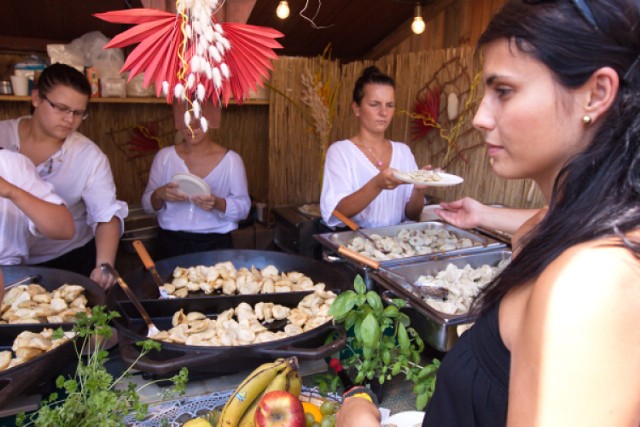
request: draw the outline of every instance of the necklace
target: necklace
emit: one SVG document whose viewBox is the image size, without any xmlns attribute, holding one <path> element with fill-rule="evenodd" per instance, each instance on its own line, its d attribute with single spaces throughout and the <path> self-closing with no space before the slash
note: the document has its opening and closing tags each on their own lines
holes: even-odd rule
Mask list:
<svg viewBox="0 0 640 427">
<path fill-rule="evenodd" d="M 377 156 L 373 150 L 369 145 L 365 145 L 361 143 L 358 143 L 357 146 L 366 148 L 371 155 L 372 156 L 374 157 L 376 161 L 375 165 L 379 168 L 383 166 L 383 163 L 379 157 Z"/>
</svg>

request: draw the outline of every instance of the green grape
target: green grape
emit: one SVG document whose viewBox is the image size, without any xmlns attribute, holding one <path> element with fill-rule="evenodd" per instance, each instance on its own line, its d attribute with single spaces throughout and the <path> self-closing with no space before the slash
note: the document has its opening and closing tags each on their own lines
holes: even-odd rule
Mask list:
<svg viewBox="0 0 640 427">
<path fill-rule="evenodd" d="M 305 413 L 305 421 L 306 427 L 311 427 L 315 422 L 315 418 L 313 414 L 306 412 Z"/>
<path fill-rule="evenodd" d="M 314 423 L 309 427 L 320 427 L 320 423 L 314 421 Z"/>
<path fill-rule="evenodd" d="M 334 427 L 336 422 L 334 414 L 329 414 L 324 416 L 320 424 L 320 427 Z"/>
<path fill-rule="evenodd" d="M 320 407 L 320 411 L 323 415 L 323 416 L 336 413 L 338 408 L 338 406 L 336 402 L 331 401 L 327 400 L 328 401 L 324 401 Z"/>
</svg>

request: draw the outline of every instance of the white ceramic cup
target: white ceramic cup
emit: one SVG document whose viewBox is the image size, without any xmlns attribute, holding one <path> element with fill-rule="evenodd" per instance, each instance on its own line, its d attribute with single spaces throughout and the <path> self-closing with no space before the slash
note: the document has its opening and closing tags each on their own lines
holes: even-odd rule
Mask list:
<svg viewBox="0 0 640 427">
<path fill-rule="evenodd" d="M 14 95 L 19 96 L 28 96 L 28 86 L 29 81 L 27 76 L 12 75 L 10 77 L 13 91 Z"/>
</svg>

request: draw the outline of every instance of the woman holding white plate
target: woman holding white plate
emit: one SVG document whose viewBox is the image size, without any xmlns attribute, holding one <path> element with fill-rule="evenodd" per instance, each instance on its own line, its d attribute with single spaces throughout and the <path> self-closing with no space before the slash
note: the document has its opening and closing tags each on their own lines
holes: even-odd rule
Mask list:
<svg viewBox="0 0 640 427">
<path fill-rule="evenodd" d="M 176 101 L 173 106 L 176 127 L 184 138 L 183 142 L 160 150 L 153 161 L 147 186 L 142 197 L 142 205 L 147 213 L 157 213 L 160 229 L 157 241 L 157 259 L 165 258 L 194 252 L 232 248 L 231 231 L 237 229 L 239 221 L 247 217 L 250 209 L 250 198 L 248 193 L 246 173 L 242 159 L 236 152 L 229 150 L 214 142 L 202 128 L 200 120 L 194 118 L 193 110 L 186 105 Z M 219 110 L 210 103 L 202 105 L 201 115 L 210 123 L 219 123 Z M 185 119 L 188 113 L 191 120 L 188 126 Z"/>
<path fill-rule="evenodd" d="M 383 73 L 374 65 L 364 70 L 354 86 L 352 109 L 358 120 L 359 128 L 357 134 L 349 139 L 335 142 L 328 148 L 324 169 L 320 206 L 324 222 L 331 227 L 344 225 L 331 213 L 336 210 L 351 218 L 363 228 L 396 225 L 407 219 L 418 220 L 424 205 L 425 187 L 421 188 L 405 182 L 393 175 L 398 171 L 413 171 L 418 169 L 415 159 L 408 146 L 403 143 L 391 141 L 385 138 L 385 133 L 392 121 L 395 109 L 395 82 L 391 77 Z"/>
</svg>

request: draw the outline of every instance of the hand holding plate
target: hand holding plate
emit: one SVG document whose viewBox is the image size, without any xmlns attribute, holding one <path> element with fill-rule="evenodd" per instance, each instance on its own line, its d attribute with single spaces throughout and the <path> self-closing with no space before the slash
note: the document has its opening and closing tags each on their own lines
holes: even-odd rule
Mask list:
<svg viewBox="0 0 640 427">
<path fill-rule="evenodd" d="M 206 211 L 210 211 L 214 209 L 217 201 L 216 197 L 212 195 L 203 196 L 199 195 L 200 196 L 195 196 L 191 199 L 194 204 L 200 208 Z"/>
<path fill-rule="evenodd" d="M 167 184 L 157 188 L 155 192 L 157 196 L 160 200 L 174 202 L 189 201 L 189 196 L 185 193 L 180 190 L 177 184 L 173 182 L 166 183 Z"/>
</svg>

